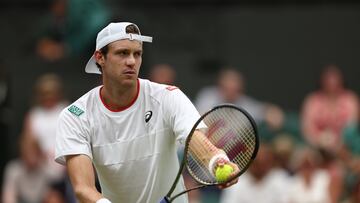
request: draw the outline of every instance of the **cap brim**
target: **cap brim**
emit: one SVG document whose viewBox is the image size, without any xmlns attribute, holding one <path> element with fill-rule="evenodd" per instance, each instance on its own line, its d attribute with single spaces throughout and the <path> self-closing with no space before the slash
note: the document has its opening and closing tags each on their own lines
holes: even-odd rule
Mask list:
<svg viewBox="0 0 360 203">
<path fill-rule="evenodd" d="M 85 68 L 85 72 L 87 73 L 102 74 L 96 64 L 96 61 L 94 56 L 92 56 L 87 63 Z"/>
</svg>

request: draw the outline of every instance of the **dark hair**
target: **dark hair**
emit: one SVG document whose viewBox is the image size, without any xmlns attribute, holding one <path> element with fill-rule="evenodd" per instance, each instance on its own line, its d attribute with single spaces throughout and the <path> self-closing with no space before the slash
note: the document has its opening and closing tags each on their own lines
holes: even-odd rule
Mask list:
<svg viewBox="0 0 360 203">
<path fill-rule="evenodd" d="M 140 34 L 140 32 L 137 26 L 133 24 L 131 24 L 126 27 L 126 33 Z M 99 50 L 104 56 L 106 59 L 106 54 L 107 54 L 109 49 L 108 45 L 105 45 L 104 47 Z M 100 72 L 102 72 L 102 67 L 101 69 L 100 63 L 99 65 L 96 61 L 97 68 L 98 67 Z"/>
</svg>

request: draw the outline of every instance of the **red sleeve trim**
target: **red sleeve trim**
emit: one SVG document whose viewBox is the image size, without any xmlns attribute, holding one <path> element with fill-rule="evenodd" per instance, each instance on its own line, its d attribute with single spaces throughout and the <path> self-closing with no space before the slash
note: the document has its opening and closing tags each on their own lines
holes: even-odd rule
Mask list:
<svg viewBox="0 0 360 203">
<path fill-rule="evenodd" d="M 169 86 L 165 88 L 168 89 L 166 90 L 172 91 L 180 88 L 176 87 L 177 86 Z"/>
</svg>

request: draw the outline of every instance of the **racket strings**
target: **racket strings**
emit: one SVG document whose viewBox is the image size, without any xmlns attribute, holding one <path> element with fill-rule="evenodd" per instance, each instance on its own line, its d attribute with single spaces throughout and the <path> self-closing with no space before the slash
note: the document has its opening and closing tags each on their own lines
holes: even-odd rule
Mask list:
<svg viewBox="0 0 360 203">
<path fill-rule="evenodd" d="M 201 162 L 196 156 L 192 155 L 190 155 L 191 159 L 190 157 L 188 168 L 189 166 L 192 170 L 189 171 L 192 176 L 199 182 L 204 183 L 213 183 L 215 180 L 213 176 L 208 169 L 208 167 Z M 196 158 L 193 158 L 194 157 Z"/>
<path fill-rule="evenodd" d="M 238 164 L 240 166 L 240 170 L 241 170 L 245 169 L 248 163 L 251 159 L 253 153 L 255 149 L 255 141 L 254 136 L 255 132 L 253 128 L 252 129 L 251 124 L 248 120 L 244 120 L 248 118 L 242 118 L 244 119 L 239 119 L 240 122 L 243 122 L 243 125 L 246 125 L 246 128 L 240 128 L 240 130 L 237 134 L 241 134 L 244 136 L 237 136 L 238 140 L 239 139 L 243 146 L 241 153 L 237 153 L 234 157 L 234 162 Z"/>
<path fill-rule="evenodd" d="M 228 156 L 233 163 L 237 164 L 240 170 L 241 171 L 245 170 L 252 157 L 255 147 L 256 138 L 254 127 L 247 117 L 240 111 L 234 108 L 219 108 L 204 117 L 204 122 L 208 128 L 205 130 L 205 134 L 210 142 L 218 148 L 223 150 Z M 206 161 L 207 157 L 203 157 L 206 152 L 205 148 L 191 147 L 194 146 L 198 146 L 192 141 L 195 139 L 191 139 L 189 143 L 189 150 L 187 154 L 188 162 L 188 168 L 191 175 L 198 181 L 205 184 L 213 184 L 217 182 L 213 174 L 208 168 L 208 162 Z"/>
<path fill-rule="evenodd" d="M 212 174 L 210 173 L 200 173 L 204 171 L 209 171 L 208 167 L 207 166 L 204 162 L 200 162 L 198 158 L 196 160 L 198 160 L 189 167 L 195 170 L 192 170 L 193 173 L 198 179 L 205 180 L 205 182 L 214 182 L 215 180 Z M 209 131 L 205 132 L 205 133 L 208 137 L 213 139 L 209 139 L 212 143 L 216 143 L 213 141 L 221 137 L 217 136 L 213 136 L 217 131 L 220 127 L 224 125 L 224 122 L 217 120 L 213 122 L 211 120 L 209 123 L 209 119 L 205 119 L 204 122 L 209 126 L 207 130 Z M 197 150 L 192 150 L 192 148 L 190 148 L 190 156 L 199 157 L 199 153 L 207 153 L 203 150 L 200 152 Z M 195 145 L 193 141 L 189 146 Z"/>
<path fill-rule="evenodd" d="M 243 143 L 243 140 L 239 141 L 238 136 L 235 135 L 238 133 L 243 133 L 241 132 L 237 132 L 233 130 L 235 129 L 231 127 L 232 125 L 233 124 L 229 123 L 229 127 L 220 129 L 219 130 L 214 137 L 221 137 L 224 133 L 225 135 L 224 140 L 228 140 L 223 144 L 222 142 L 218 142 L 214 141 L 215 145 L 219 146 L 217 147 L 222 147 L 224 151 L 228 154 L 229 158 L 233 161 L 234 157 L 234 154 L 238 154 L 243 150 L 245 149 L 245 146 L 236 146 L 238 145 L 242 143 Z M 237 156 L 241 158 L 241 160 L 235 160 L 236 164 L 237 163 L 241 163 L 247 159 L 242 157 L 244 156 Z M 240 170 L 242 167 L 242 165 L 240 164 Z M 232 119 L 234 118 L 230 118 L 230 122 Z"/>
<path fill-rule="evenodd" d="M 228 113 L 226 115 L 218 115 L 221 117 L 229 117 L 228 121 L 228 125 L 226 128 L 222 128 L 218 130 L 216 134 L 211 138 L 217 137 L 218 139 L 212 139 L 213 143 L 218 147 L 222 148 L 225 152 L 229 153 L 237 149 L 238 150 L 244 150 L 246 146 L 247 145 L 241 146 L 236 148 L 236 146 L 240 144 L 243 145 L 242 143 L 246 143 L 246 136 L 237 136 L 237 134 L 246 135 L 248 135 L 248 133 L 254 133 L 249 131 L 244 131 L 244 129 L 249 129 L 247 128 L 239 128 L 239 124 L 234 122 L 235 121 L 240 121 L 242 122 L 240 126 L 249 126 L 247 125 L 251 123 L 245 123 L 243 122 L 243 118 L 238 118 L 239 115 L 235 115 Z M 225 144 L 223 144 L 218 140 L 222 137 L 225 142 L 226 140 Z M 221 112 L 221 114 L 224 114 L 224 112 Z"/>
<path fill-rule="evenodd" d="M 225 147 L 225 151 L 229 154 L 232 150 L 236 150 L 234 154 L 235 154 L 234 157 L 230 157 L 234 160 L 231 160 L 236 163 L 240 166 L 240 170 L 241 170 L 246 167 L 247 164 L 250 159 L 255 148 L 255 141 L 254 136 L 255 132 L 252 126 L 252 125 L 246 116 L 242 114 L 230 114 L 229 125 L 230 130 L 232 129 L 237 131 L 236 133 L 242 136 L 235 136 L 233 140 L 228 143 L 230 143 L 229 147 Z M 236 122 L 234 121 L 239 121 L 240 125 Z M 242 146 L 236 146 L 240 144 Z"/>
<path fill-rule="evenodd" d="M 210 158 L 205 155 L 208 155 L 208 151 L 201 147 L 193 147 L 195 146 L 199 146 L 202 142 L 196 143 L 196 141 L 194 141 L 198 139 L 192 139 L 190 145 L 189 143 L 190 150 L 190 154 L 189 152 L 191 163 L 190 161 L 191 168 L 197 168 L 196 174 L 200 174 L 203 176 L 199 179 L 211 179 L 212 177 L 211 173 L 208 170 L 208 161 L 206 161 Z M 209 147 L 213 147 L 211 146 L 206 146 Z M 197 136 L 196 134 L 193 136 Z"/>
<path fill-rule="evenodd" d="M 189 164 L 190 168 L 195 169 L 190 171 L 190 173 L 200 182 L 204 182 L 202 181 L 206 180 L 206 182 L 213 182 L 215 181 L 214 177 L 211 172 L 208 168 L 208 162 L 211 157 L 209 157 L 209 151 L 219 150 L 205 137 L 202 138 L 198 139 L 197 139 L 192 138 L 189 144 L 189 151 L 188 156 Z M 199 136 L 199 134 L 195 134 L 192 136 Z M 206 146 L 201 146 L 204 142 Z"/>
</svg>

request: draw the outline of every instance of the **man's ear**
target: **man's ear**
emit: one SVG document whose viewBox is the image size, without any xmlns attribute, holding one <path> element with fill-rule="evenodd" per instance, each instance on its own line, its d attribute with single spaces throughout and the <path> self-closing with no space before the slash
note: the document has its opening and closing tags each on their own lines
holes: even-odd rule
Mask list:
<svg viewBox="0 0 360 203">
<path fill-rule="evenodd" d="M 103 67 L 105 60 L 104 62 L 105 58 L 105 57 L 101 51 L 95 51 L 94 56 L 97 63 Z"/>
</svg>

